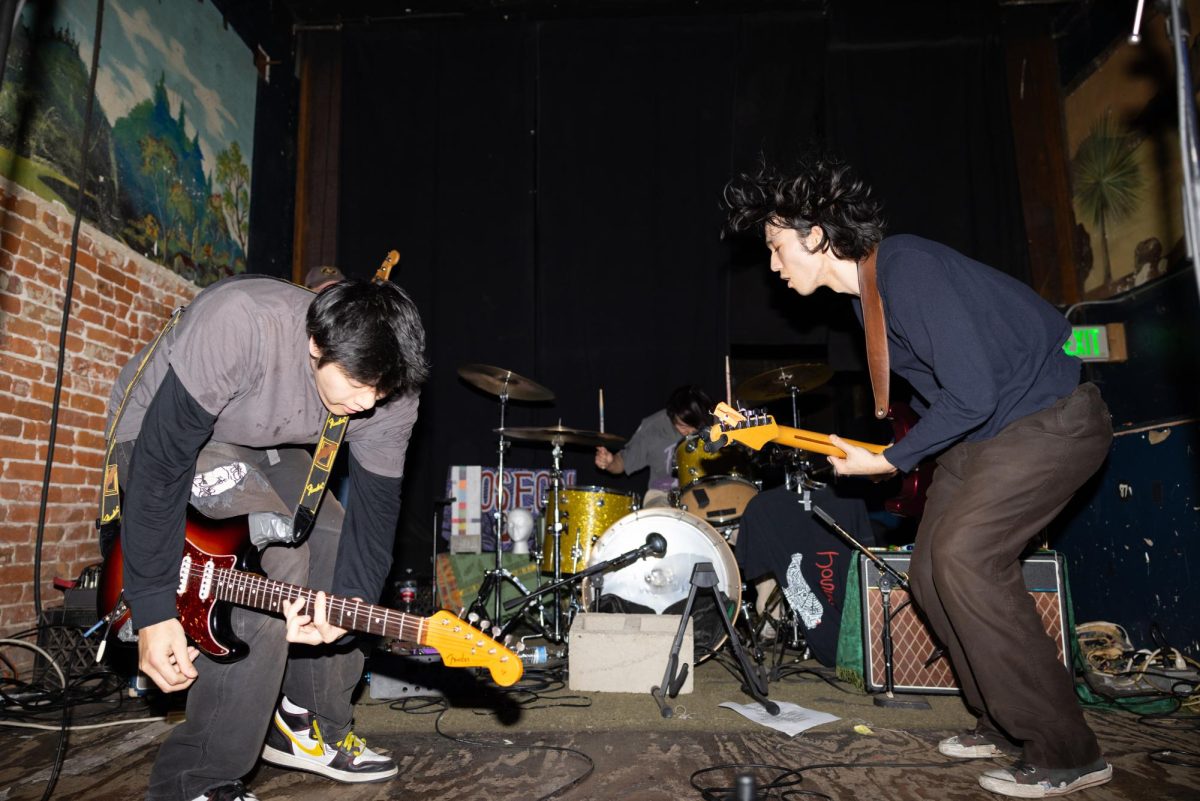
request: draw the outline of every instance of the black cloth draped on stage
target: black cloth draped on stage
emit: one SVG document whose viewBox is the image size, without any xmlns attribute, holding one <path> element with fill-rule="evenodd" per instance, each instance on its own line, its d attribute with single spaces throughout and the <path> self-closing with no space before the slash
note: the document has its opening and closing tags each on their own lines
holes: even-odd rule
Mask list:
<svg viewBox="0 0 1200 801">
<path fill-rule="evenodd" d="M 808 645 L 814 657 L 825 666 L 834 666 L 845 598 L 845 579 L 857 552 L 834 533 L 811 512 L 805 510 L 802 495 L 781 487 L 755 495 L 742 516 L 735 552 L 744 580 L 754 580 L 769 574 L 776 578 L 789 604 L 804 626 Z M 811 502 L 824 510 L 864 546 L 875 546 L 875 539 L 865 503 L 861 499 L 840 497 L 831 487 L 811 490 Z"/>
</svg>

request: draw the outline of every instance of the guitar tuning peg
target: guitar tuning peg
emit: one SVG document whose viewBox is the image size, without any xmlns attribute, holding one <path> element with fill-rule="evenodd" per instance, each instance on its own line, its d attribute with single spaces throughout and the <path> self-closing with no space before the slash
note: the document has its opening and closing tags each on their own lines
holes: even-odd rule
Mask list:
<svg viewBox="0 0 1200 801">
<path fill-rule="evenodd" d="M 501 626 L 493 626 L 490 633 L 493 639 L 501 636 L 503 630 Z"/>
<path fill-rule="evenodd" d="M 474 612 L 470 612 L 465 619 L 473 625 L 479 620 L 479 615 Z"/>
<path fill-rule="evenodd" d="M 490 620 L 486 619 L 480 619 L 476 626 L 478 628 L 483 631 L 486 631 L 491 625 Z"/>
<path fill-rule="evenodd" d="M 456 615 L 459 619 L 465 619 L 467 612 L 466 608 L 460 607 Z"/>
<path fill-rule="evenodd" d="M 506 639 L 506 644 L 509 645 L 510 649 L 517 653 L 521 653 L 525 650 L 526 646 L 525 642 L 522 640 L 517 640 L 513 643 L 511 636 Z"/>
</svg>

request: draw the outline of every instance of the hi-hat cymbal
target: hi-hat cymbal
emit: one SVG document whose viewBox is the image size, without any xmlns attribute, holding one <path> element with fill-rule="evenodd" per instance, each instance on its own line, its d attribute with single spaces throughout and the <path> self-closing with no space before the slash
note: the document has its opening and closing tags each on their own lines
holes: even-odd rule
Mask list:
<svg viewBox="0 0 1200 801">
<path fill-rule="evenodd" d="M 760 403 L 789 397 L 794 389 L 797 392 L 806 392 L 825 384 L 832 376 L 833 372 L 828 365 L 821 363 L 801 363 L 771 369 L 748 379 L 738 386 L 735 394 L 737 398 L 748 403 Z"/>
<path fill-rule="evenodd" d="M 511 427 L 503 429 L 494 429 L 495 433 L 499 433 L 510 439 L 524 441 L 548 442 L 558 444 L 578 445 L 588 447 L 614 447 L 623 445 L 626 439 L 617 435 L 603 432 L 582 430 L 565 427 L 560 424 L 555 426 L 539 427 Z"/>
<path fill-rule="evenodd" d="M 470 364 L 457 368 L 458 375 L 474 386 L 496 396 L 506 396 L 510 399 L 532 401 L 544 401 L 553 400 L 555 396 L 553 392 L 531 380 L 503 368 L 482 364 Z"/>
</svg>

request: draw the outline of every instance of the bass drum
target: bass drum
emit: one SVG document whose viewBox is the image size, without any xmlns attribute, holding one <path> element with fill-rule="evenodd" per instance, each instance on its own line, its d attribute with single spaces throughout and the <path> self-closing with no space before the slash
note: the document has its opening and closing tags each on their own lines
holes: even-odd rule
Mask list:
<svg viewBox="0 0 1200 801">
<path fill-rule="evenodd" d="M 588 561 L 589 567 L 645 545 L 647 534 L 659 533 L 666 539 L 667 547 L 664 557 L 649 556 L 617 570 L 585 578 L 582 583 L 584 606 L 590 611 L 636 613 L 681 614 L 691 591 L 691 580 L 694 566 L 702 562 L 710 562 L 716 572 L 718 587 L 728 602 L 724 614 L 731 622 L 736 619 L 741 603 L 741 577 L 732 550 L 723 537 L 708 523 L 682 510 L 667 508 L 650 508 L 636 511 L 624 517 L 602 534 L 592 547 Z M 693 609 L 695 661 L 701 661 L 722 646 L 728 635 L 708 591 L 698 593 Z"/>
</svg>

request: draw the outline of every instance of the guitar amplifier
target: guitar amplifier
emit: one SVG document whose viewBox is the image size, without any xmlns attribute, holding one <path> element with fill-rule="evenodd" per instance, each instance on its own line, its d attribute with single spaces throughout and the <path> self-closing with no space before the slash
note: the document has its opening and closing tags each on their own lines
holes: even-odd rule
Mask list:
<svg viewBox="0 0 1200 801">
<path fill-rule="evenodd" d="M 948 658 L 945 654 L 934 655 L 939 647 L 905 590 L 894 588 L 889 596 L 892 613 L 891 634 L 893 645 L 893 681 L 896 692 L 957 693 L 959 689 Z M 1066 602 L 1061 563 L 1056 552 L 1039 552 L 1021 561 L 1026 587 L 1032 595 L 1047 632 L 1056 643 L 1061 662 L 1070 669 L 1070 654 L 1065 607 Z M 886 686 L 883 640 L 882 594 L 879 588 L 880 568 L 865 555 L 860 555 L 860 586 L 863 617 L 864 677 L 868 692 L 883 691 Z M 903 573 L 909 569 L 910 553 L 880 552 L 879 556 L 897 571 Z"/>
</svg>

